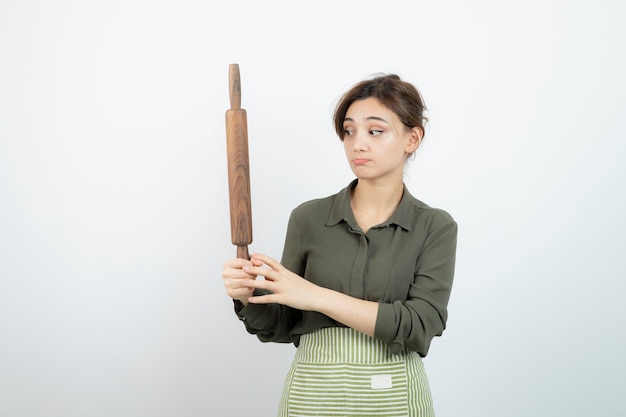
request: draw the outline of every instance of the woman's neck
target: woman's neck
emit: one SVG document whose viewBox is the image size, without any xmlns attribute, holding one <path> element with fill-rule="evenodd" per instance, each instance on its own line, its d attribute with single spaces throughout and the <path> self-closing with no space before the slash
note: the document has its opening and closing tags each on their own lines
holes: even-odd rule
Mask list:
<svg viewBox="0 0 626 417">
<path fill-rule="evenodd" d="M 386 183 L 374 183 L 360 180 L 352 191 L 351 202 L 352 210 L 359 226 L 366 232 L 371 227 L 384 222 L 390 217 L 397 207 L 402 197 L 404 188 L 402 182 Z"/>
</svg>

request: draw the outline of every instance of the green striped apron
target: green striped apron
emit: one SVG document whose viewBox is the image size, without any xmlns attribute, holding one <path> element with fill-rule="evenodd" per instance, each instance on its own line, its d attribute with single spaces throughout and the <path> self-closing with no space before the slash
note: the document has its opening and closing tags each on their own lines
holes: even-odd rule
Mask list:
<svg viewBox="0 0 626 417">
<path fill-rule="evenodd" d="M 294 360 L 285 380 L 285 385 L 279 408 L 278 417 L 338 416 L 434 417 L 430 390 L 422 361 L 417 352 L 408 352 L 397 355 L 390 354 L 385 343 L 350 328 L 331 327 L 318 330 L 309 334 L 302 335 Z"/>
</svg>

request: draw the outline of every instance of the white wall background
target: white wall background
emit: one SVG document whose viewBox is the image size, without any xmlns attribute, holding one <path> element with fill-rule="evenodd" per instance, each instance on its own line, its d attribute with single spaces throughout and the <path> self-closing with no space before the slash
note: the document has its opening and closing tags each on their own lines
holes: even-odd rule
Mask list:
<svg viewBox="0 0 626 417">
<path fill-rule="evenodd" d="M 306 3 L 283 1 L 69 1 L 3 0 L 0 7 L 0 413 L 7 417 L 273 416 L 294 348 L 288 345 L 265 345 L 248 335 L 233 314 L 221 282 L 222 261 L 236 254 L 229 237 L 224 114 L 228 107 L 227 64 L 240 63 L 244 108 L 248 110 L 253 198 L 254 243 L 251 248 L 280 258 L 287 216 L 295 204 L 340 190 L 352 177 L 331 127 L 332 106 L 340 94 L 355 82 L 376 72 L 396 72 L 423 90 L 431 120 L 424 145 L 407 173 L 407 185 L 418 198 L 453 213 L 460 226 L 456 282 L 451 301 L 449 328 L 433 345 L 426 362 L 439 417 L 625 416 L 626 322 L 624 257 L 626 158 L 626 5 L 621 1 L 319 1 Z"/>
</svg>

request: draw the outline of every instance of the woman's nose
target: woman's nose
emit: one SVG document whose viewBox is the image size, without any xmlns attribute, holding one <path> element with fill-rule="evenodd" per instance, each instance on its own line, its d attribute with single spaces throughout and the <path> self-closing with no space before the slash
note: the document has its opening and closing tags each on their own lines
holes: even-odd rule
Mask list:
<svg viewBox="0 0 626 417">
<path fill-rule="evenodd" d="M 367 149 L 367 138 L 363 137 L 363 134 L 357 134 L 356 136 L 355 134 L 355 139 L 353 145 L 353 150 L 358 151 L 362 151 Z"/>
</svg>

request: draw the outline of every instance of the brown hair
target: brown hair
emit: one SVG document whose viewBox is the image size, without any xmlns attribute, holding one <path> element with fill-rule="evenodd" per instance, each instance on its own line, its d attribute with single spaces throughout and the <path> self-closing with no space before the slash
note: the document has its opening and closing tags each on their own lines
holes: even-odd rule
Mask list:
<svg viewBox="0 0 626 417">
<path fill-rule="evenodd" d="M 402 80 L 395 74 L 387 74 L 359 82 L 343 95 L 336 107 L 333 119 L 335 131 L 342 141 L 344 134 L 343 123 L 349 107 L 356 101 L 372 97 L 378 99 L 380 103 L 395 113 L 399 119 L 408 130 L 418 126 L 422 131 L 422 135 L 425 135 L 424 125 L 428 119 L 423 114 L 426 109 L 422 96 L 415 86 Z"/>
</svg>

